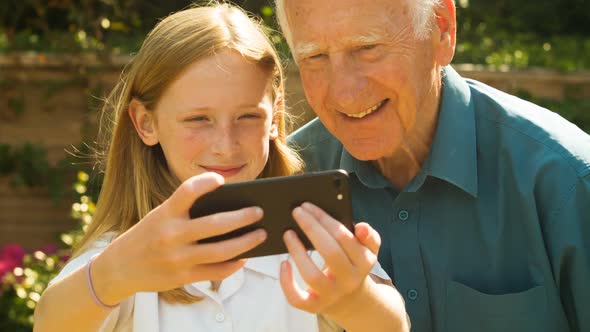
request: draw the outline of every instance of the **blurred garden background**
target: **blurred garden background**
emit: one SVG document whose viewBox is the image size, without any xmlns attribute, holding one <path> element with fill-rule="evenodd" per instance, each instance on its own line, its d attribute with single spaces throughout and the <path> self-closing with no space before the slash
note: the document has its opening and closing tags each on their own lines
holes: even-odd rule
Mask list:
<svg viewBox="0 0 590 332">
<path fill-rule="evenodd" d="M 5 0 L 0 3 L 0 331 L 32 331 L 32 312 L 48 281 L 57 273 L 86 224 L 91 221 L 94 204 L 100 188 L 100 172 L 95 166 L 91 148 L 95 146 L 97 117 L 102 99 L 114 85 L 121 70 L 141 44 L 144 36 L 161 17 L 190 5 L 192 1 L 86 0 Z M 590 24 L 590 0 L 576 0 L 520 2 L 502 0 L 457 0 L 458 44 L 454 65 L 463 76 L 474 78 L 553 110 L 590 133 Z M 288 64 L 288 105 L 296 116 L 295 128 L 313 117 L 303 95 L 295 66 Z M 265 0 L 233 1 L 260 18 L 265 24 L 274 29 L 272 39 L 288 63 L 289 51 L 277 30 L 271 1 Z"/>
</svg>

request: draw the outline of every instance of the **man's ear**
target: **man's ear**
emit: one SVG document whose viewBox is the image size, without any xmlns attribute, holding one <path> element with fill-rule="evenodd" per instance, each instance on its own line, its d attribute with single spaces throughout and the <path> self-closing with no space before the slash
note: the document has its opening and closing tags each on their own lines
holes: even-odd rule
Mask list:
<svg viewBox="0 0 590 332">
<path fill-rule="evenodd" d="M 128 109 L 128 113 L 134 126 L 137 133 L 140 138 L 145 144 L 149 146 L 153 146 L 159 143 L 154 115 L 153 112 L 148 111 L 145 107 L 141 102 L 134 98 L 130 102 Z"/>
<path fill-rule="evenodd" d="M 435 6 L 435 25 L 433 28 L 433 34 L 434 38 L 436 59 L 439 65 L 445 66 L 451 63 L 455 52 L 456 40 L 456 8 L 453 0 L 443 0 L 440 5 Z"/>
</svg>

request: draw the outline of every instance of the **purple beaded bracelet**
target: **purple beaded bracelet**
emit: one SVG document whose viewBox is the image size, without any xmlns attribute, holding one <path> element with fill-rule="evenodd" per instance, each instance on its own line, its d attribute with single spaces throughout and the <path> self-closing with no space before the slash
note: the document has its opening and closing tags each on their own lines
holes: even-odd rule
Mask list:
<svg viewBox="0 0 590 332">
<path fill-rule="evenodd" d="M 88 283 L 88 287 L 91 294 L 96 304 L 105 309 L 111 309 L 116 307 L 119 305 L 108 305 L 101 301 L 96 294 L 95 291 L 92 280 L 91 273 L 91 265 L 93 261 L 99 254 L 97 254 L 92 256 L 86 265 L 86 274 Z"/>
</svg>

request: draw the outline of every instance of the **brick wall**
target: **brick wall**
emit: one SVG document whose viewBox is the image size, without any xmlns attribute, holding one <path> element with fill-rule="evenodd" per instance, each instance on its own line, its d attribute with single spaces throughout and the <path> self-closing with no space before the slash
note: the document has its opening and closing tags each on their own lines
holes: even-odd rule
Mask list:
<svg viewBox="0 0 590 332">
<path fill-rule="evenodd" d="M 96 108 L 99 104 L 96 97 L 103 97 L 113 86 L 127 58 L 98 59 L 94 57 L 50 57 L 34 55 L 0 56 L 0 143 L 17 146 L 27 142 L 42 145 L 48 150 L 48 159 L 53 163 L 65 157 L 65 149 L 84 140 L 90 142 L 94 139 L 97 120 Z M 19 243 L 30 249 L 49 243 L 56 243 L 59 234 L 74 227 L 75 223 L 69 217 L 71 201 L 54 202 L 45 188 L 16 188 L 10 185 L 9 179 L 0 177 L 0 245 L 12 242 Z M 509 92 L 524 90 L 535 96 L 560 99 L 573 90 L 578 96 L 590 97 L 590 73 L 565 74 L 545 71 L 531 71 L 511 72 L 489 71 L 477 66 L 458 65 L 454 67 L 464 76 L 473 78 Z M 314 117 L 306 102 L 296 70 L 291 66 L 288 71 L 287 86 L 287 102 L 299 125 Z"/>
</svg>

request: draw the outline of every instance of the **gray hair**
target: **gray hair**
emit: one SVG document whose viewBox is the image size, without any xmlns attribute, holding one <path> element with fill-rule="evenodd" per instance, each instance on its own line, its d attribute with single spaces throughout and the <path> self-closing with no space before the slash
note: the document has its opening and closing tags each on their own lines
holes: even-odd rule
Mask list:
<svg viewBox="0 0 590 332">
<path fill-rule="evenodd" d="M 442 0 L 409 0 L 408 2 L 411 7 L 412 21 L 416 38 L 421 40 L 427 38 L 431 28 L 432 20 L 434 17 L 434 10 L 435 6 L 439 6 L 442 4 Z M 285 6 L 284 4 L 286 0 L 275 0 L 276 8 L 276 14 L 278 22 L 288 43 L 291 47 L 291 34 L 285 11 Z"/>
</svg>

